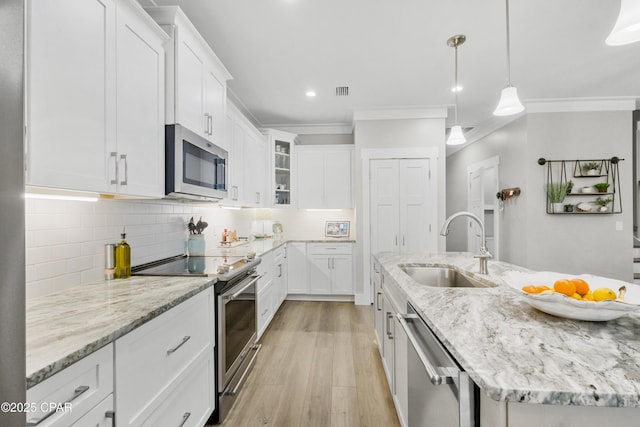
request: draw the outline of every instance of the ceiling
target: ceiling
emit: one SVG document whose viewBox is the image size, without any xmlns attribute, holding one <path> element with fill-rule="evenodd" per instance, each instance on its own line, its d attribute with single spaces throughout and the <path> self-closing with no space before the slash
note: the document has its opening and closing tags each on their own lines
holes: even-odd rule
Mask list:
<svg viewBox="0 0 640 427">
<path fill-rule="evenodd" d="M 464 88 L 459 95 L 459 123 L 465 127 L 476 127 L 490 121 L 501 90 L 506 84 L 505 0 L 139 0 L 141 4 L 180 5 L 234 77 L 228 84 L 230 93 L 259 126 L 351 125 L 354 109 L 449 106 L 448 126 L 452 124 L 454 96 L 452 92 L 454 52 L 445 42 L 451 35 L 464 34 L 468 39 L 459 49 L 459 82 Z M 604 41 L 616 22 L 620 0 L 511 0 L 511 78 L 525 104 L 527 100 L 605 97 L 640 97 L 640 43 L 616 47 L 607 46 Z M 336 86 L 350 86 L 349 97 L 335 97 Z M 317 92 L 316 98 L 307 98 L 304 93 L 311 88 Z"/>
</svg>

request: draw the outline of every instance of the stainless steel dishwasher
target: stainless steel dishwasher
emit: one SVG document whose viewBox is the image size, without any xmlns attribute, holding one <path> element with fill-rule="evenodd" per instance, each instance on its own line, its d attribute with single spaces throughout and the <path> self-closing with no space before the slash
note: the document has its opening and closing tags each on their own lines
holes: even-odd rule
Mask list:
<svg viewBox="0 0 640 427">
<path fill-rule="evenodd" d="M 408 304 L 407 314 L 398 314 L 398 318 L 409 342 L 407 354 L 408 364 L 408 427 L 479 427 L 476 399 L 477 395 L 477 388 L 466 372 L 461 369 L 426 324 L 420 317 L 414 307 Z"/>
</svg>

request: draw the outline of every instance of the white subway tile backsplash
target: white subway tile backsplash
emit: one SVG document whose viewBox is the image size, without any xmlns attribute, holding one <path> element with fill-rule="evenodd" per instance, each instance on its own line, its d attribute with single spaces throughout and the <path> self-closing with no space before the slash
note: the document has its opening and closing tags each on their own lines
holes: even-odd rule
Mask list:
<svg viewBox="0 0 640 427">
<path fill-rule="evenodd" d="M 66 266 L 66 261 L 62 260 L 60 261 L 56 261 L 38 264 L 35 267 L 34 280 L 40 280 L 56 277 L 67 273 Z"/>
</svg>

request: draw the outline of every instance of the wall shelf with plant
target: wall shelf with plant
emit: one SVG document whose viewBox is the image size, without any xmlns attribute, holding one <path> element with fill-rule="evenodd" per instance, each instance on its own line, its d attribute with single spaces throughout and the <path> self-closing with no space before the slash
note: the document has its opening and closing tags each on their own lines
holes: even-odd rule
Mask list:
<svg viewBox="0 0 640 427">
<path fill-rule="evenodd" d="M 538 159 L 538 164 L 546 167 L 547 171 L 546 178 L 546 213 L 551 214 L 610 214 L 622 212 L 622 202 L 620 188 L 619 161 L 625 160 L 617 157 L 613 157 L 609 159 L 565 160 L 549 160 L 542 158 Z M 572 166 L 571 180 L 568 179 L 567 169 Z M 574 183 L 572 179 L 581 179 L 580 184 Z M 572 200 L 576 195 L 578 199 Z"/>
</svg>

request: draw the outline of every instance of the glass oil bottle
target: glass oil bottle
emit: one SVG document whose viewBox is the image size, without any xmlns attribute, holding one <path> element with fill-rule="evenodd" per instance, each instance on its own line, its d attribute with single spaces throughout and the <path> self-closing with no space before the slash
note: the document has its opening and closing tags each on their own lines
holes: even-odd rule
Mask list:
<svg viewBox="0 0 640 427">
<path fill-rule="evenodd" d="M 126 234 L 123 226 L 123 231 L 121 234 L 122 239 L 120 243 L 116 246 L 115 251 L 115 278 L 118 279 L 129 278 L 131 275 L 131 262 L 130 257 L 131 253 L 129 244 L 125 240 Z"/>
</svg>

